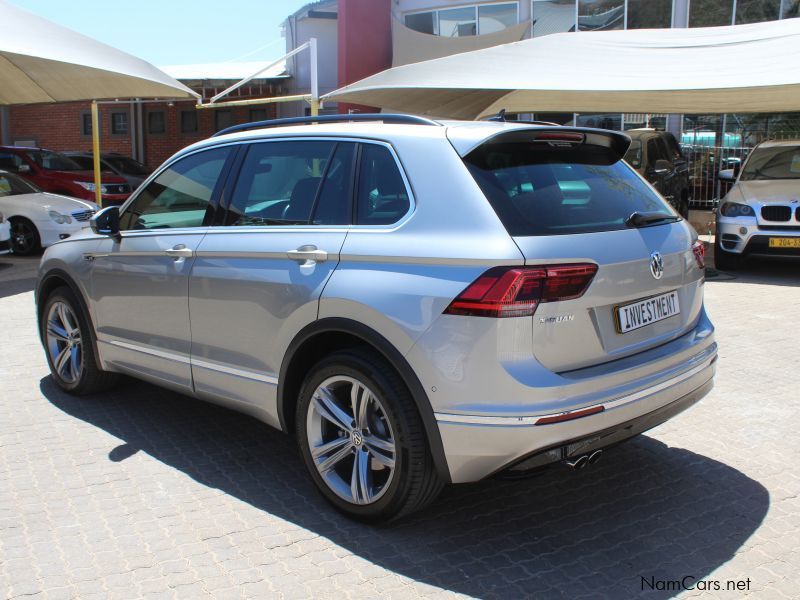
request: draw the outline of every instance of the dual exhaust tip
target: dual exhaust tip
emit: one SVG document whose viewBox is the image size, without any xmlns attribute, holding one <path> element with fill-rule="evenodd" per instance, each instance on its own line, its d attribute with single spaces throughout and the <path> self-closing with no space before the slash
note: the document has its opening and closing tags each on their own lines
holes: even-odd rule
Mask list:
<svg viewBox="0 0 800 600">
<path fill-rule="evenodd" d="M 566 465 L 573 470 L 580 470 L 589 465 L 592 465 L 599 461 L 604 451 L 600 449 L 589 454 L 585 454 L 572 460 L 565 461 Z"/>
</svg>

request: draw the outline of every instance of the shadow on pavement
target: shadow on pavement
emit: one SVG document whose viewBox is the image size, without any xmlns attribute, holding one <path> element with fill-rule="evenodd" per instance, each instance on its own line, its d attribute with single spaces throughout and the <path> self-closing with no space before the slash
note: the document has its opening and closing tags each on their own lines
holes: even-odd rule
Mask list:
<svg viewBox="0 0 800 600">
<path fill-rule="evenodd" d="M 329 507 L 315 491 L 290 438 L 246 416 L 126 378 L 117 390 L 92 398 L 75 398 L 65 394 L 48 377 L 41 380 L 41 391 L 55 407 L 124 441 L 119 447 L 109 446 L 109 461 L 119 462 L 137 452 L 144 452 L 198 481 L 323 536 L 346 549 L 393 572 L 442 588 L 485 598 L 593 596 L 667 598 L 678 592 L 643 589 L 642 579 L 673 580 L 689 575 L 702 580 L 731 558 L 761 523 L 769 507 L 769 492 L 760 484 L 722 462 L 642 436 L 607 452 L 600 464 L 578 473 L 555 467 L 534 478 L 513 482 L 496 480 L 448 488 L 431 508 L 401 522 L 382 527 L 370 527 L 347 520 Z"/>
<path fill-rule="evenodd" d="M 4 298 L 10 296 L 32 291 L 35 287 L 37 279 L 37 273 L 39 262 L 42 256 L 20 257 L 9 255 L 2 255 L 0 258 L 0 298 Z"/>
<path fill-rule="evenodd" d="M 710 283 L 736 281 L 740 283 L 751 283 L 755 284 L 800 287 L 800 260 L 770 260 L 751 258 L 744 261 L 736 271 L 719 271 L 709 267 L 706 280 Z"/>
</svg>

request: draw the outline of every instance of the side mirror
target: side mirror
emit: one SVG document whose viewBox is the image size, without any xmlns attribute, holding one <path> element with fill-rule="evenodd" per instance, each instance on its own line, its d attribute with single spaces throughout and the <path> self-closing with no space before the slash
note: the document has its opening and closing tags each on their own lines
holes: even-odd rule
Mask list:
<svg viewBox="0 0 800 600">
<path fill-rule="evenodd" d="M 719 180 L 723 181 L 727 181 L 734 182 L 737 177 L 736 168 L 731 168 L 733 169 L 728 169 L 720 170 L 718 174 Z"/>
<path fill-rule="evenodd" d="M 90 226 L 93 233 L 115 238 L 117 241 L 121 240 L 119 216 L 119 206 L 111 206 L 98 211 L 90 220 Z"/>
<path fill-rule="evenodd" d="M 669 172 L 671 168 L 671 164 L 667 160 L 663 159 L 657 159 L 654 164 L 654 168 L 653 169 L 654 173 L 660 175 L 665 174 Z"/>
<path fill-rule="evenodd" d="M 31 172 L 31 167 L 26 164 L 22 164 L 18 167 L 17 172 L 20 173 L 27 173 Z"/>
</svg>

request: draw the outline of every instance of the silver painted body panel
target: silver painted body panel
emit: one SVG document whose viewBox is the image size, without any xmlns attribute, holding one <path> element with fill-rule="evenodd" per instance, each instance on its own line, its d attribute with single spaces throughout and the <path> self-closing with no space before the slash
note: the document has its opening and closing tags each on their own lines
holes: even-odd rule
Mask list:
<svg viewBox="0 0 800 600">
<path fill-rule="evenodd" d="M 277 388 L 282 361 L 295 335 L 318 319 L 333 317 L 355 320 L 380 334 L 403 356 L 420 381 L 437 420 L 452 481 L 475 481 L 530 452 L 646 414 L 703 385 L 713 376 L 716 343 L 702 304 L 703 272 L 696 265 L 690 246 L 697 237 L 685 222 L 596 234 L 511 238 L 459 156 L 499 132 L 524 126 L 502 123 L 463 124 L 451 127 L 353 123 L 287 127 L 230 134 L 192 145 L 165 163 L 205 147 L 295 137 L 373 140 L 390 145 L 402 168 L 413 209 L 394 226 L 283 226 L 231 228 L 219 227 L 127 233 L 120 242 L 91 234 L 53 245 L 42 258 L 41 275 L 60 268 L 72 278 L 85 298 L 96 330 L 102 368 L 124 372 L 248 413 L 278 428 Z M 593 262 L 599 271 L 583 298 L 541 305 L 534 316 L 497 319 L 441 314 L 453 299 L 490 266 Z M 675 290 L 679 293 L 681 314 L 626 334 L 616 333 L 611 312 L 617 304 Z M 531 424 L 531 419 L 600 404 L 609 404 L 604 413 L 544 427 Z M 327 253 L 327 259 L 307 262 L 290 258 L 286 252 L 310 245 Z M 663 254 L 665 274 L 658 282 L 648 273 L 648 258 L 654 250 Z M 180 243 L 192 251 L 189 257 L 168 256 L 165 251 Z"/>
</svg>

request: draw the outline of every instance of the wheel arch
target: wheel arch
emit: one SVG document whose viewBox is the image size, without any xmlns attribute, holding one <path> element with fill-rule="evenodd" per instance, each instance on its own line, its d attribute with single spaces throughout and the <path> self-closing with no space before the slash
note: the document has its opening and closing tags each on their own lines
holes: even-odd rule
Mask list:
<svg viewBox="0 0 800 600">
<path fill-rule="evenodd" d="M 67 287 L 73 292 L 90 327 L 89 333 L 95 358 L 98 368 L 100 368 L 98 346 L 91 314 L 88 308 L 88 304 L 81 288 L 66 271 L 57 268 L 49 271 L 38 281 L 34 291 L 37 319 L 37 323 L 40 323 L 43 317 L 44 304 L 51 293 L 59 287 Z M 38 329 L 39 339 L 43 342 L 41 325 Z"/>
<path fill-rule="evenodd" d="M 294 410 L 302 382 L 309 367 L 330 352 L 357 346 L 369 346 L 375 350 L 399 373 L 409 390 L 422 420 L 434 464 L 440 477 L 447 482 L 451 480 L 441 437 L 431 404 L 423 386 L 404 356 L 382 335 L 364 324 L 350 319 L 332 317 L 318 320 L 302 329 L 294 338 L 287 349 L 280 369 L 277 393 L 277 408 L 279 421 L 283 431 L 292 432 L 294 428 Z"/>
</svg>

